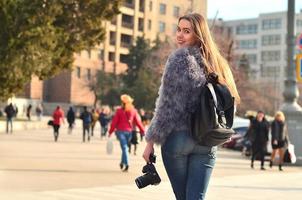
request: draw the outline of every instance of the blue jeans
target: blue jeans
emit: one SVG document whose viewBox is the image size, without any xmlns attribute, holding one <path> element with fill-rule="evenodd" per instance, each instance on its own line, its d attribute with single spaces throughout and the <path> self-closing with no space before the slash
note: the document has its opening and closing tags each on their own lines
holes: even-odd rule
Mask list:
<svg viewBox="0 0 302 200">
<path fill-rule="evenodd" d="M 162 154 L 163 162 L 172 186 L 175 195 L 177 200 L 201 200 L 205 199 L 206 192 L 210 178 L 215 162 L 217 147 L 209 147 L 197 145 L 186 130 L 181 132 L 175 132 L 171 133 L 162 147 Z"/>
<path fill-rule="evenodd" d="M 129 158 L 128 151 L 128 143 L 130 142 L 131 138 L 131 132 L 123 131 L 116 131 L 116 134 L 120 142 L 120 144 L 122 151 L 121 163 L 127 166 L 129 165 L 128 156 Z"/>
<path fill-rule="evenodd" d="M 13 118 L 7 118 L 6 121 L 6 133 L 8 133 L 9 131 L 9 126 L 10 124 L 10 133 L 14 132 L 13 131 Z"/>
</svg>

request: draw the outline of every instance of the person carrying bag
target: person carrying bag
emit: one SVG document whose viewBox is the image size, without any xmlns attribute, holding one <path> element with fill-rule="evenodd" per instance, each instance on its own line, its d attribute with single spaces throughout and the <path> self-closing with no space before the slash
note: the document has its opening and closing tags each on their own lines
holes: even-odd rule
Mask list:
<svg viewBox="0 0 302 200">
<path fill-rule="evenodd" d="M 133 100 L 129 95 L 123 94 L 125 95 L 121 95 L 121 99 L 122 107 L 118 108 L 112 120 L 111 126 L 109 132 L 109 136 L 110 138 L 114 130 L 116 134 L 120 143 L 121 148 L 122 150 L 121 161 L 119 167 L 125 172 L 127 172 L 129 168 L 129 153 L 128 155 L 129 147 L 129 143 L 131 140 L 133 128 L 132 129 L 132 124 L 134 124 L 140 129 L 140 133 L 143 134 L 145 133 L 144 127 L 141 122 L 136 110 L 133 104 Z"/>
</svg>

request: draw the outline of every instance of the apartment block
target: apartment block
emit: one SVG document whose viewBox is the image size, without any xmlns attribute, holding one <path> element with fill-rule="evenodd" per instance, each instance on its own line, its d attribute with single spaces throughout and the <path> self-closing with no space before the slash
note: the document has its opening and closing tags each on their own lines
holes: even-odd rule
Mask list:
<svg viewBox="0 0 302 200">
<path fill-rule="evenodd" d="M 284 86 L 284 80 L 286 75 L 287 65 L 287 12 L 277 12 L 273 13 L 266 13 L 260 14 L 257 18 L 247 19 L 242 19 L 227 21 L 220 20 L 218 24 L 226 29 L 230 33 L 235 45 L 234 47 L 237 58 L 244 54 L 247 56 L 250 66 L 250 78 L 257 84 L 261 85 L 266 84 L 270 84 L 277 94 L 282 98 L 282 93 Z M 302 13 L 297 13 L 295 19 L 295 28 L 297 38 L 302 32 Z M 277 100 L 275 107 L 278 108 L 280 104 Z M 297 45 L 296 50 L 296 54 L 300 51 Z M 239 62 L 238 58 L 237 62 Z"/>
<path fill-rule="evenodd" d="M 186 13 L 195 12 L 199 13 L 206 17 L 207 4 L 207 0 L 180 0 L 176 1 L 168 0 L 125 0 L 120 10 L 122 12 L 110 21 L 104 22 L 104 26 L 106 30 L 106 38 L 104 42 L 89 51 L 83 51 L 79 54 L 75 55 L 74 67 L 72 72 L 64 72 L 53 78 L 38 84 L 30 83 L 31 88 L 36 87 L 40 88 L 40 94 L 39 99 L 45 103 L 64 103 L 76 105 L 92 105 L 94 101 L 94 97 L 93 93 L 90 89 L 90 85 L 93 84 L 93 78 L 98 70 L 103 70 L 109 73 L 119 74 L 125 71 L 127 68 L 125 61 L 129 52 L 129 47 L 135 43 L 135 39 L 139 36 L 143 36 L 151 41 L 155 41 L 157 35 L 162 39 L 168 38 L 173 39 L 176 29 L 178 18 Z M 39 96 L 31 96 L 28 92 L 26 98 L 35 98 Z"/>
</svg>

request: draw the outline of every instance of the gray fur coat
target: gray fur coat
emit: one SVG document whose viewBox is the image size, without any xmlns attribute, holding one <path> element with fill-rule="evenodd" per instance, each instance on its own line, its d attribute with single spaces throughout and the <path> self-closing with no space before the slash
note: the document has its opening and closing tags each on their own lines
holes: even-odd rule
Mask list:
<svg viewBox="0 0 302 200">
<path fill-rule="evenodd" d="M 190 115 L 196 108 L 201 89 L 205 84 L 206 80 L 205 76 L 203 63 L 199 48 L 195 46 L 193 47 L 187 47 L 178 49 L 170 55 L 167 61 L 161 82 L 161 85 L 159 89 L 159 96 L 156 101 L 155 113 L 146 134 L 146 141 L 152 141 L 157 144 L 163 144 L 169 135 L 176 131 L 190 130 Z"/>
</svg>

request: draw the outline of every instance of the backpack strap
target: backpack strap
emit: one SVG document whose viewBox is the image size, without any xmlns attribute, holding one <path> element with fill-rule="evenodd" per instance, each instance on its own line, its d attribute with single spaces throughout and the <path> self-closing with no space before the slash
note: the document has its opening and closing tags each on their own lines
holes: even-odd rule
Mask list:
<svg viewBox="0 0 302 200">
<path fill-rule="evenodd" d="M 210 91 L 213 98 L 214 104 L 214 110 L 215 114 L 216 122 L 220 124 L 219 122 L 219 118 L 220 119 L 224 126 L 225 125 L 227 124 L 225 116 L 224 111 L 219 111 L 218 115 L 217 112 L 217 99 L 216 95 L 215 90 L 212 83 L 207 83 L 207 87 L 209 88 L 209 92 Z"/>
</svg>

